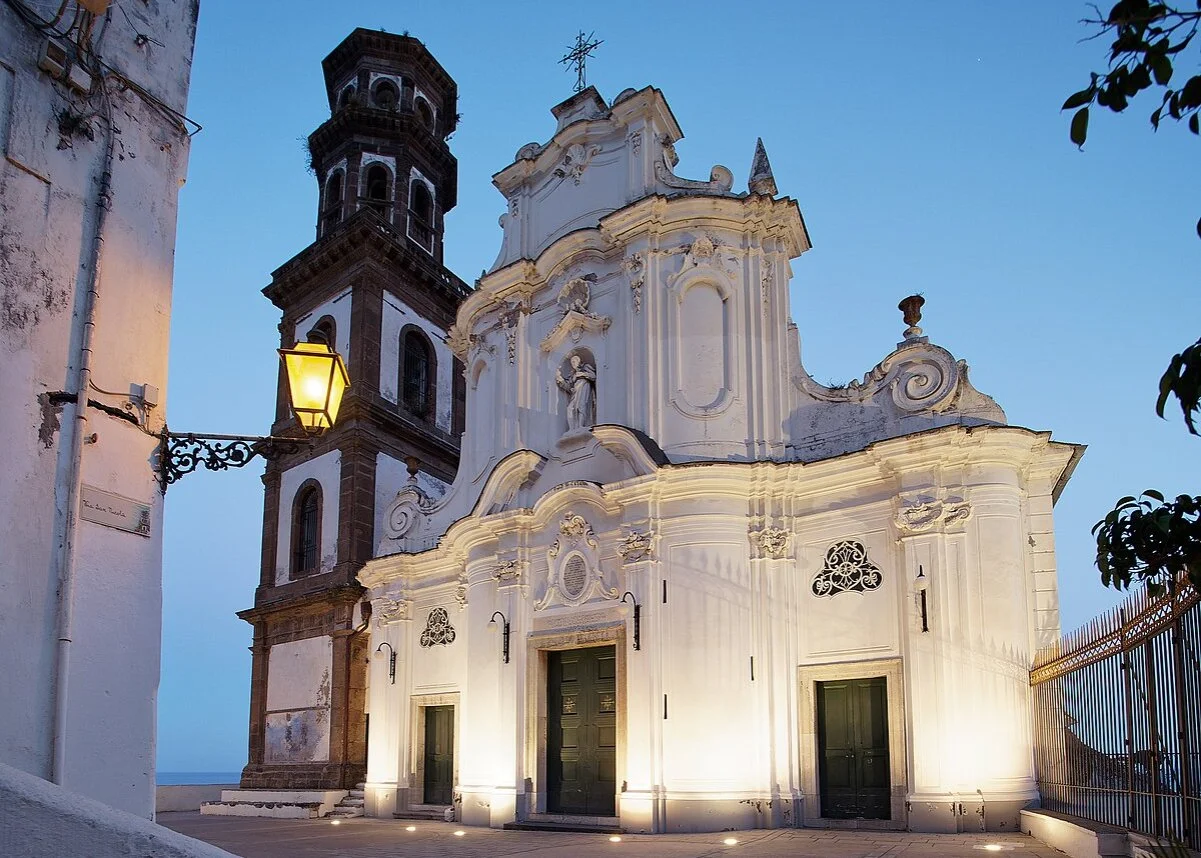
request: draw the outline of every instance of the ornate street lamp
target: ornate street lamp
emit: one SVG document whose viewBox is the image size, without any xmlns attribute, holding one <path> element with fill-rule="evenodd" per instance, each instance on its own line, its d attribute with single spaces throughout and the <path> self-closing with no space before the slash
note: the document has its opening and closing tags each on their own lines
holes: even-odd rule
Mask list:
<svg viewBox="0 0 1201 858">
<path fill-rule="evenodd" d="M 298 342 L 293 349 L 278 349 L 285 367 L 291 408 L 307 437 L 270 436 L 212 435 L 170 432 L 165 425 L 160 434 L 157 467 L 161 491 L 165 494 L 167 487 L 201 466 L 214 471 L 244 466 L 257 456 L 267 459 L 299 451 L 312 443 L 312 439 L 334 426 L 343 396 L 350 383 L 342 357 L 324 342 Z"/>
</svg>

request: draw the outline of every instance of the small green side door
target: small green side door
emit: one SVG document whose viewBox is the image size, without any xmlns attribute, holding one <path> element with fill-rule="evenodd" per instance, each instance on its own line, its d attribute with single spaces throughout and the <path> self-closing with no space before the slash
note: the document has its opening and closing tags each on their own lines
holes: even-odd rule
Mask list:
<svg viewBox="0 0 1201 858">
<path fill-rule="evenodd" d="M 889 819 L 891 815 L 886 681 L 884 677 L 817 683 L 817 694 L 819 774 L 822 817 L 836 819 Z"/>
<path fill-rule="evenodd" d="M 453 752 L 454 744 L 454 707 L 450 705 L 425 707 L 425 728 L 423 804 L 452 805 L 454 772 Z"/>
</svg>

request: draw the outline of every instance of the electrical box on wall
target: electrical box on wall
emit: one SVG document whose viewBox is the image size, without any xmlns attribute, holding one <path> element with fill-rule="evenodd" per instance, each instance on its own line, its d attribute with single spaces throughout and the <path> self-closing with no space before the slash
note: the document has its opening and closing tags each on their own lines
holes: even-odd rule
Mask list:
<svg viewBox="0 0 1201 858">
<path fill-rule="evenodd" d="M 39 68 L 57 79 L 61 79 L 65 74 L 70 62 L 69 55 L 66 49 L 54 40 L 49 40 L 44 44 L 38 63 Z"/>
</svg>

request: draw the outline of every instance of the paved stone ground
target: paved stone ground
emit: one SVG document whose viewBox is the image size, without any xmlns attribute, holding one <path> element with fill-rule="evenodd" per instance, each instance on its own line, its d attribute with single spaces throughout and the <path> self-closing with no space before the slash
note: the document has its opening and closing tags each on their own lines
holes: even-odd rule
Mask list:
<svg viewBox="0 0 1201 858">
<path fill-rule="evenodd" d="M 995 853 L 1006 858 L 1062 858 L 1063 854 L 1023 834 L 963 835 L 797 829 L 668 835 L 623 835 L 620 843 L 612 843 L 606 835 L 570 833 L 521 832 L 457 826 L 440 822 L 366 819 L 350 819 L 333 826 L 328 820 L 290 820 L 205 816 L 195 812 L 159 813 L 158 823 L 246 858 L 396 858 L 403 856 L 453 856 L 459 858 L 518 855 L 533 858 L 607 858 L 653 856 L 660 858 L 683 858 L 788 856 L 798 858 L 981 858 Z M 978 849 L 987 844 L 1000 844 L 1004 851 Z M 726 837 L 737 838 L 737 845 L 723 844 Z"/>
</svg>

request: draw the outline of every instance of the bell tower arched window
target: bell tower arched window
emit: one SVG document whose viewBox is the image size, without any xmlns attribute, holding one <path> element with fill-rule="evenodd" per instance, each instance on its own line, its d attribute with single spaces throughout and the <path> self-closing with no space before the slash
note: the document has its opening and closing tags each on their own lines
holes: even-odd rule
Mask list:
<svg viewBox="0 0 1201 858">
<path fill-rule="evenodd" d="M 401 350 L 401 380 L 402 402 L 405 409 L 417 416 L 427 420 L 432 420 L 435 412 L 435 362 L 432 348 L 427 337 L 420 330 L 410 326 L 402 333 Z"/>
<path fill-rule="evenodd" d="M 328 233 L 342 221 L 343 201 L 343 174 L 341 170 L 335 170 L 329 177 L 326 183 L 322 208 L 322 234 Z"/>
<path fill-rule="evenodd" d="M 336 323 L 332 316 L 324 315 L 309 331 L 306 336 L 307 342 L 317 342 L 326 344 L 332 349 L 337 349 L 336 332 Z"/>
<path fill-rule="evenodd" d="M 414 108 L 417 116 L 422 125 L 432 133 L 434 129 L 434 115 L 428 103 L 424 98 L 419 96 L 415 100 Z"/>
<path fill-rule="evenodd" d="M 401 93 L 392 81 L 384 79 L 377 82 L 372 91 L 374 105 L 380 109 L 394 111 L 398 108 Z"/>
<path fill-rule="evenodd" d="M 297 578 L 315 574 L 320 569 L 320 557 L 322 498 L 320 485 L 314 480 L 308 480 L 302 484 L 295 497 L 292 519 L 292 540 L 291 577 Z"/>
<path fill-rule="evenodd" d="M 415 179 L 410 183 L 409 205 L 408 234 L 422 247 L 429 252 L 433 253 L 434 219 L 434 203 L 432 194 L 425 182 Z"/>
<path fill-rule="evenodd" d="M 390 174 L 387 168 L 381 164 L 375 163 L 368 167 L 365 176 L 365 205 L 375 211 L 385 220 L 389 219 L 388 207 L 390 183 Z"/>
</svg>

